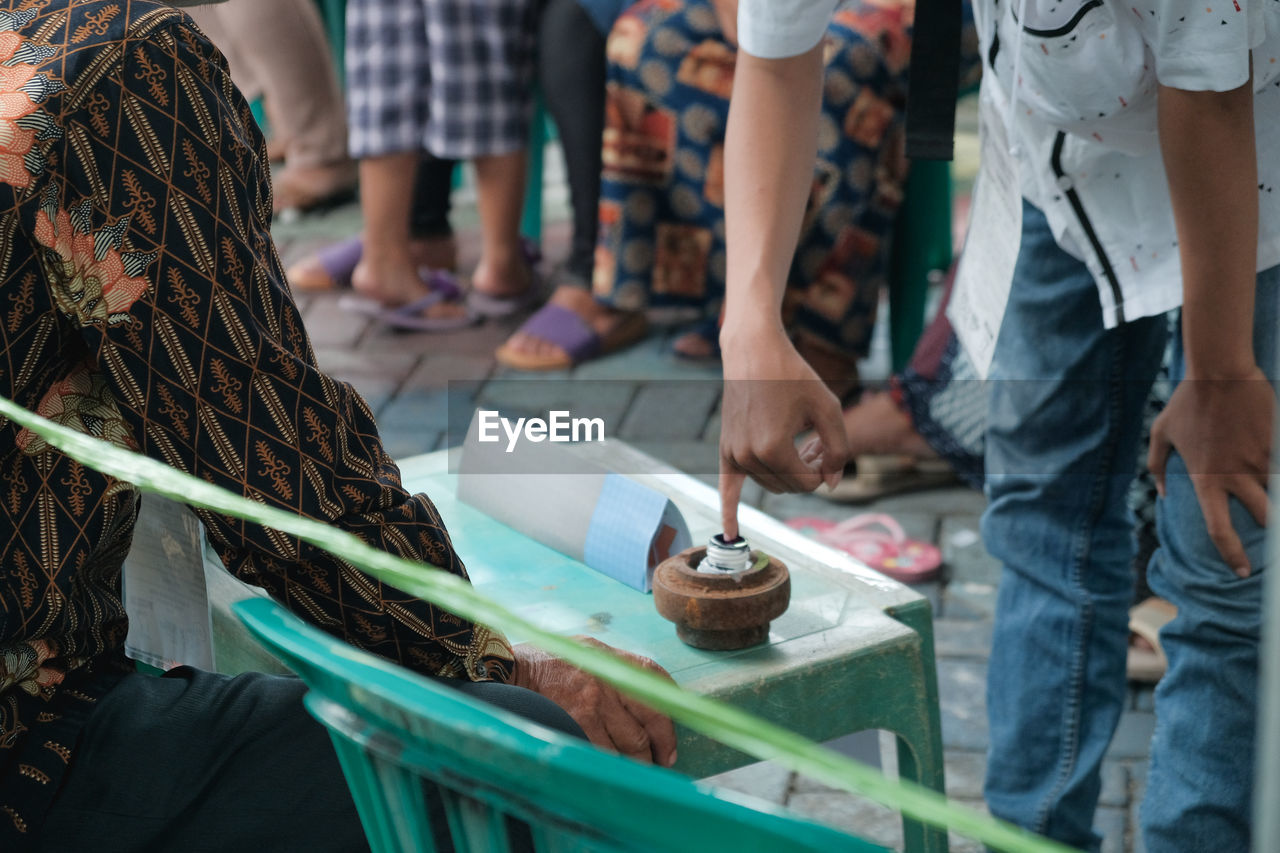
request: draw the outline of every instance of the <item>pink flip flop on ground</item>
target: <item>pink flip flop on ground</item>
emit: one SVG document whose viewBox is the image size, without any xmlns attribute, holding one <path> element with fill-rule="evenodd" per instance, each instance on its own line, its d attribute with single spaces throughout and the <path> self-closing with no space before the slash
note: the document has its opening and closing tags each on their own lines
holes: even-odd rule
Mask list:
<svg viewBox="0 0 1280 853">
<path fill-rule="evenodd" d="M 800 517 L 786 521 L 787 526 L 802 531 L 811 532 L 819 542 L 846 552 L 871 568 L 901 583 L 914 584 L 935 580 L 939 576 L 942 563 L 941 552 L 936 545 L 907 537 L 901 526 L 891 516 L 880 513 L 859 514 L 839 523 L 816 517 Z"/>
</svg>

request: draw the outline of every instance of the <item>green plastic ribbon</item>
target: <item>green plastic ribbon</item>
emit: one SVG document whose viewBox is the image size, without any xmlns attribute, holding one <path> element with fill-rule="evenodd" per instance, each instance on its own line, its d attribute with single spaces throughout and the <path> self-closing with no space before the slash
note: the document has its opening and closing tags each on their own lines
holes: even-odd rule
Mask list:
<svg viewBox="0 0 1280 853">
<path fill-rule="evenodd" d="M 855 762 L 793 732 L 721 702 L 691 692 L 607 653 L 545 630 L 478 593 L 467 581 L 429 564 L 409 561 L 370 547 L 351 534 L 277 508 L 265 506 L 148 458 L 47 420 L 0 396 L 0 414 L 42 436 L 50 445 L 87 466 L 173 500 L 273 528 L 342 557 L 375 578 L 466 619 L 527 638 L 533 644 L 598 677 L 687 727 L 761 760 L 771 760 L 788 769 L 838 789 L 864 796 L 929 825 L 949 828 L 998 850 L 1031 853 L 1056 853 L 1072 849 L 947 800 L 943 795 L 905 780 L 890 780 L 877 770 Z"/>
</svg>

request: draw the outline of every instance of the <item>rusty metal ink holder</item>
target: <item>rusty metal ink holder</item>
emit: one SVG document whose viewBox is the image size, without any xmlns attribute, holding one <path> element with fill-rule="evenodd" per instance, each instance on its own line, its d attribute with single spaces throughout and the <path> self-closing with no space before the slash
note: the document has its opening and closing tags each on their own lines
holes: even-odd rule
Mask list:
<svg viewBox="0 0 1280 853">
<path fill-rule="evenodd" d="M 789 603 L 790 583 L 788 570 L 781 561 L 753 552 L 744 571 L 699 571 L 698 567 L 706 555 L 707 547 L 694 547 L 667 559 L 657 566 L 653 579 L 653 595 L 656 608 L 663 617 L 675 623 L 678 637 L 689 646 L 711 650 L 730 650 L 744 648 L 767 640 L 770 622 L 785 611 Z"/>
</svg>

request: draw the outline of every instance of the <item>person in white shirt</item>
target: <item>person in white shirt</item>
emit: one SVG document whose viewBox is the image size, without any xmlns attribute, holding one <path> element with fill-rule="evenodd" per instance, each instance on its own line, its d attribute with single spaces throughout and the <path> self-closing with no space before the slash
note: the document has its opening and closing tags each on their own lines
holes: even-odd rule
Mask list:
<svg viewBox="0 0 1280 853">
<path fill-rule="evenodd" d="M 985 794 L 993 814 L 1072 845 L 1096 850 L 1101 838 L 1092 830 L 1102 760 L 1123 708 L 1131 545 L 1124 500 L 1139 436 L 1142 404 L 1165 346 L 1164 311 L 1182 305 L 1180 338 L 1175 343 L 1176 390 L 1154 430 L 1148 458 L 1161 488 L 1158 551 L 1150 566 L 1150 586 L 1179 609 L 1161 636 L 1170 666 L 1156 693 L 1158 718 L 1141 826 L 1148 851 L 1249 849 L 1263 559 L 1280 311 L 1280 60 L 1280 13 L 1255 0 L 1149 0 L 1133 7 L 1110 0 L 984 2 L 975 8 L 984 59 L 983 110 L 1009 140 L 984 168 L 1016 169 L 1022 198 L 1007 205 L 1022 220 L 1011 289 L 993 359 L 986 468 L 990 503 L 982 524 L 987 549 L 1003 562 L 988 688 L 991 745 Z M 820 32 L 836 0 L 741 0 L 739 27 L 741 47 L 726 152 L 728 299 L 722 335 L 726 383 L 721 448 L 725 534 L 735 535 L 737 497 L 747 474 L 776 491 L 808 490 L 838 477 L 847 455 L 837 402 L 807 369 L 783 333 L 776 311 L 802 209 L 820 92 Z M 797 451 L 793 437 L 811 427 L 818 439 Z M 973 233 L 998 240 L 990 222 L 978 219 Z"/>
</svg>

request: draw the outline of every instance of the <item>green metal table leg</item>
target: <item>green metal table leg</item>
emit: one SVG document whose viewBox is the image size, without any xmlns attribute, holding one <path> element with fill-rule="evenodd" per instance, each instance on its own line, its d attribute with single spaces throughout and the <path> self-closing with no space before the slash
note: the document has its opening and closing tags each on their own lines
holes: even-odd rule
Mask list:
<svg viewBox="0 0 1280 853">
<path fill-rule="evenodd" d="M 891 616 L 916 631 L 920 639 L 920 664 L 925 694 L 925 718 L 903 716 L 894 731 L 898 739 L 899 775 L 945 794 L 945 772 L 931 606 L 927 599 L 890 612 Z M 946 853 L 949 847 L 946 832 L 903 818 L 904 850 L 932 853 Z"/>
</svg>

